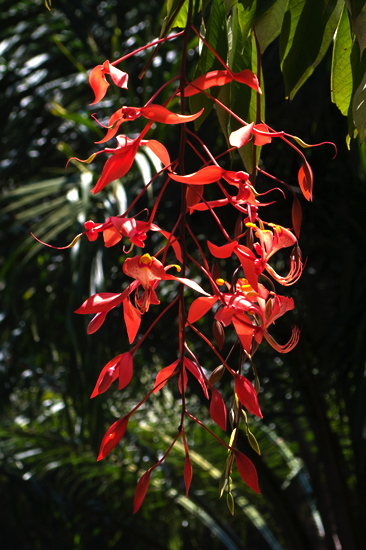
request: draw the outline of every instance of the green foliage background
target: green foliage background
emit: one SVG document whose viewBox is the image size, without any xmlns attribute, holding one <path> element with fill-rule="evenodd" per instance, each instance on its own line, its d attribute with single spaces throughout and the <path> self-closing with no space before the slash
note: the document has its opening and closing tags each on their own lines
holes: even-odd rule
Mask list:
<svg viewBox="0 0 366 550">
<path fill-rule="evenodd" d="M 89 115 L 95 111 L 86 72 L 106 59 L 112 60 L 158 36 L 167 8 L 157 1 L 148 2 L 55 0 L 49 13 L 41 0 L 0 1 L 1 222 L 0 265 L 1 302 L 0 409 L 0 476 L 1 492 L 0 539 L 8 549 L 66 549 L 120 548 L 326 550 L 363 548 L 362 522 L 365 516 L 366 403 L 365 394 L 365 234 L 362 226 L 366 167 L 365 128 L 364 94 L 365 74 L 365 7 L 362 1 L 304 0 L 197 2 L 197 26 L 203 8 L 206 37 L 219 45 L 234 71 L 257 63 L 252 28 L 255 23 L 263 60 L 266 120 L 271 127 L 298 135 L 306 142 L 334 141 L 339 151 L 335 160 L 330 145 L 305 152 L 315 174 L 314 203 L 304 206 L 301 247 L 308 260 L 301 280 L 292 291 L 297 308 L 291 319 L 303 326 L 300 344 L 291 354 L 279 357 L 271 348 L 255 355 L 262 386 L 261 405 L 265 420 L 250 425 L 261 447 L 262 457 L 255 456 L 243 434 L 239 445 L 257 466 L 262 496 L 256 496 L 235 477 L 235 516 L 230 516 L 225 502 L 218 500 L 218 482 L 226 457 L 225 451 L 193 425 L 190 434 L 194 475 L 189 499 L 184 499 L 183 470 L 184 455 L 179 445 L 155 476 L 141 511 L 132 517 L 133 496 L 138 476 L 164 452 L 179 422 L 175 404 L 178 392 L 172 385 L 131 421 L 124 440 L 112 457 L 96 463 L 97 450 L 106 428 L 148 391 L 157 371 L 176 355 L 176 346 L 167 329 L 175 323 L 173 316 L 155 333 L 136 360 L 134 381 L 123 392 L 113 391 L 90 401 L 89 397 L 100 370 L 109 359 L 128 348 L 120 311 L 111 312 L 109 322 L 96 336 L 86 336 L 86 320 L 72 313 L 88 295 L 99 290 L 115 291 L 123 284 L 121 251 L 105 253 L 102 243 L 81 242 L 70 251 L 56 251 L 35 243 L 29 231 L 59 247 L 71 241 L 86 219 L 102 220 L 121 211 L 155 169 L 150 158 L 141 154 L 130 174 L 95 197 L 89 193 L 103 162 L 98 158 L 92 167 L 64 166 L 68 157 L 88 158 L 102 134 Z M 140 105 L 179 69 L 179 46 L 172 42 L 163 47 L 142 82 L 137 78 L 149 54 L 134 58 L 121 67 L 130 73 L 129 90 L 120 95 L 125 104 Z M 262 149 L 263 168 L 296 186 L 297 160 L 278 143 Z M 205 140 L 215 151 L 221 148 L 232 123 L 218 110 L 219 121 L 211 116 L 200 126 Z M 218 97 L 247 119 L 253 116 L 253 98 L 233 86 Z M 197 40 L 191 38 L 190 55 L 192 77 L 217 67 L 204 48 L 198 61 Z M 179 206 L 177 197 L 172 192 L 165 211 L 159 213 L 159 223 L 168 227 Z M 202 419 L 208 410 L 192 380 L 191 407 Z M 99 119 L 108 116 L 121 91 L 116 88 L 98 108 Z M 159 125 L 153 136 L 177 150 L 179 141 Z M 278 201 L 276 221 L 289 226 L 288 203 Z M 279 339 L 288 335 L 289 321 L 276 329 Z M 140 131 L 138 120 L 128 128 L 129 136 Z M 247 168 L 252 152 L 240 151 Z M 199 357 L 208 352 L 195 342 L 195 349 Z M 207 355 L 207 369 L 216 367 L 214 358 Z M 265 191 L 268 183 L 258 178 L 258 189 Z M 202 230 L 192 216 L 191 222 L 197 234 Z M 164 300 L 168 301 L 175 288 L 168 287 Z M 204 230 L 214 230 L 208 215 Z M 169 2 L 168 15 L 178 4 Z M 152 196 L 144 206 L 151 207 Z"/>
</svg>

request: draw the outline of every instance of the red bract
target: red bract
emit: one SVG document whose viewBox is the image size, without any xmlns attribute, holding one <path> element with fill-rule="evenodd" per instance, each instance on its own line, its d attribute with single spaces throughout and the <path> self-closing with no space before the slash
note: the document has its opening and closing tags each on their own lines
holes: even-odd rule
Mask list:
<svg viewBox="0 0 366 550">
<path fill-rule="evenodd" d="M 114 423 L 108 430 L 104 436 L 102 441 L 98 458 L 98 461 L 102 459 L 113 450 L 122 438 L 126 430 L 128 424 L 129 418 L 127 415 Z"/>
<path fill-rule="evenodd" d="M 114 137 L 123 121 L 134 120 L 142 115 L 149 120 L 166 124 L 180 124 L 190 122 L 196 120 L 202 113 L 204 109 L 193 115 L 181 115 L 173 113 L 161 105 L 149 104 L 150 105 L 141 108 L 127 107 L 123 107 L 115 112 L 110 118 L 107 126 L 108 131 L 105 137 L 97 143 L 103 143 Z"/>
<path fill-rule="evenodd" d="M 260 495 L 260 492 L 258 484 L 258 478 L 256 470 L 253 464 L 250 459 L 240 452 L 235 450 L 235 459 L 239 473 L 244 482 L 254 491 Z"/>
<path fill-rule="evenodd" d="M 263 418 L 259 405 L 257 395 L 253 386 L 248 379 L 236 373 L 235 378 L 235 391 L 238 396 L 240 403 L 251 413 L 259 417 L 259 418 Z"/>
<path fill-rule="evenodd" d="M 140 479 L 137 485 L 135 493 L 134 502 L 134 513 L 136 513 L 141 506 L 146 495 L 150 480 L 151 472 L 151 470 L 148 470 Z"/>
<path fill-rule="evenodd" d="M 95 100 L 90 104 L 92 105 L 100 101 L 105 95 L 109 86 L 109 84 L 104 76 L 107 74 L 111 76 L 113 82 L 119 87 L 127 89 L 128 79 L 128 74 L 123 72 L 115 68 L 108 60 L 103 63 L 103 65 L 99 65 L 92 70 L 89 76 L 89 81 L 95 95 Z"/>
</svg>

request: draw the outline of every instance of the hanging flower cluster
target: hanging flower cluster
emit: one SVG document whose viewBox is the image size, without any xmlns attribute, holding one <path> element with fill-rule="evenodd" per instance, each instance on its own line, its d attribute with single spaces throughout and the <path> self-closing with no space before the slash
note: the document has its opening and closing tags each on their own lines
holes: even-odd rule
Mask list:
<svg viewBox="0 0 366 550">
<path fill-rule="evenodd" d="M 202 41 L 223 65 L 223 69 L 209 72 L 190 82 L 186 79 L 185 54 L 178 77 L 163 86 L 144 106 L 121 107 L 110 116 L 105 137 L 99 143 L 115 139 L 118 146 L 104 148 L 82 162 L 90 162 L 99 154 L 109 155 L 92 193 L 96 194 L 129 171 L 140 147 L 148 147 L 160 160 L 163 167 L 160 174 L 165 180 L 148 220 L 142 221 L 130 215 L 133 204 L 122 215 L 109 218 L 101 223 L 86 221 L 84 235 L 93 242 L 101 233 L 107 248 L 118 245 L 126 239 L 131 243 L 122 269 L 129 284 L 125 290 L 116 293 L 102 292 L 90 297 L 75 312 L 93 316 L 88 325 L 87 334 L 94 334 L 106 320 L 108 312 L 122 304 L 128 339 L 132 348 L 109 360 L 100 373 L 91 397 L 105 393 L 117 379 L 119 389 L 126 388 L 133 375 L 133 358 L 146 337 L 169 309 L 175 307 L 179 318 L 179 356 L 158 372 L 154 385 L 144 399 L 108 429 L 102 441 L 98 461 L 113 451 L 123 437 L 131 417 L 148 398 L 176 378 L 182 398 L 181 422 L 176 435 L 163 457 L 142 476 L 138 483 L 135 496 L 134 511 L 139 509 L 147 491 L 151 474 L 166 458 L 178 439 L 182 438 L 185 450 L 184 478 L 187 496 L 192 478 L 192 467 L 185 433 L 188 420 L 196 422 L 229 450 L 220 485 L 220 496 L 226 488 L 231 503 L 231 475 L 234 459 L 240 476 L 253 491 L 260 493 L 255 465 L 237 448 L 240 418 L 244 418 L 249 443 L 259 452 L 258 444 L 248 427 L 247 412 L 262 418 L 258 396 L 260 382 L 252 359 L 263 338 L 279 353 L 288 353 L 297 345 L 300 329 L 294 325 L 286 343 L 278 343 L 272 335 L 272 324 L 287 312 L 294 309 L 294 299 L 277 293 L 275 283 L 285 287 L 296 283 L 304 270 L 298 241 L 301 223 L 301 207 L 293 189 L 285 185 L 293 194 L 291 229 L 263 220 L 260 214 L 268 204 L 255 189 L 256 175 L 261 172 L 279 184 L 284 183 L 254 166 L 252 172 L 225 170 L 198 136 L 187 125 L 202 115 L 203 110 L 187 115 L 185 98 L 199 93 L 207 95 L 240 124 L 240 128 L 229 135 L 230 153 L 252 142 L 255 154 L 256 148 L 270 144 L 273 139 L 280 139 L 300 155 L 301 167 L 297 176 L 300 188 L 307 201 L 312 199 L 313 176 L 310 166 L 296 144 L 304 145 L 298 138 L 274 130 L 261 121 L 260 114 L 260 80 L 248 69 L 233 73 L 201 35 Z M 226 85 L 233 81 L 252 88 L 259 97 L 256 122 L 247 123 L 209 93 L 212 88 Z M 109 79 L 123 90 L 128 87 L 128 75 L 115 66 L 151 44 L 112 63 L 107 61 L 91 70 L 89 80 L 95 95 L 93 105 L 102 100 L 109 88 Z M 187 370 L 198 380 L 206 399 L 210 400 L 210 416 L 223 431 L 221 439 L 190 413 L 186 398 Z M 167 187 L 178 183 L 182 189 L 181 212 L 176 224 L 168 231 L 153 223 L 158 205 L 164 206 L 164 193 Z M 166 146 L 153 139 L 143 139 L 154 123 L 178 125 L 182 128 L 179 158 L 172 160 Z M 207 377 L 197 357 L 187 344 L 186 331 L 193 331 L 219 359 L 221 365 Z M 217 232 L 202 247 L 190 227 L 189 216 L 198 216 L 205 211 L 210 212 L 216 222 Z M 234 390 L 230 412 L 231 437 L 225 442 L 227 428 L 227 408 L 225 400 L 215 385 L 226 371 L 232 376 Z M 231 351 L 226 358 L 221 355 L 227 331 L 235 332 L 240 359 L 236 367 L 229 363 Z M 119 133 L 120 125 L 143 116 L 148 122 L 139 136 L 133 139 Z M 144 250 L 148 231 L 160 232 L 168 242 L 156 255 Z M 166 280 L 179 282 L 176 297 L 161 310 L 159 290 Z M 289 249 L 289 265 L 287 274 L 278 274 L 271 264 L 272 258 L 283 249 Z M 229 207 L 238 219 L 234 236 L 230 234 L 219 218 L 222 206 Z M 201 168 L 195 173 L 186 173 L 184 165 L 185 151 L 190 147 L 201 161 Z M 184 31 L 156 41 L 159 46 L 167 40 L 182 39 L 182 52 L 187 51 L 189 32 L 199 32 L 188 23 Z M 220 277 L 219 262 L 231 257 L 237 266 L 228 282 Z M 157 311 L 157 318 L 136 343 L 142 316 L 149 310 Z M 204 316 L 209 316 L 213 322 L 213 337 L 203 334 L 194 324 Z M 201 272 L 202 286 L 186 276 L 190 260 Z M 187 233 L 195 244 L 202 260 L 199 264 L 187 251 L 186 242 Z M 216 186 L 222 197 L 216 200 L 205 200 L 205 186 Z M 167 86 L 172 89 L 170 98 L 163 106 L 155 103 L 160 91 Z M 242 374 L 245 360 L 253 367 L 254 382 Z M 188 309 L 185 303 L 185 287 L 196 296 Z M 168 105 L 179 96 L 181 113 L 174 113 Z M 169 249 L 177 263 L 167 266 L 166 259 Z M 204 153 L 199 154 L 191 139 L 196 140 Z M 138 200 L 148 188 L 149 182 L 138 195 Z M 73 246 L 82 235 L 78 235 L 69 246 Z"/>
</svg>

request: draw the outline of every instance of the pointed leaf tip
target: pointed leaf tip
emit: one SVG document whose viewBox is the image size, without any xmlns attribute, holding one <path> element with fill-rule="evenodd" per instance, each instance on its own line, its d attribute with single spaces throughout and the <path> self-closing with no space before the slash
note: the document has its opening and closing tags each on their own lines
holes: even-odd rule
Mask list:
<svg viewBox="0 0 366 550">
<path fill-rule="evenodd" d="M 186 498 L 188 498 L 188 495 L 191 482 L 192 478 L 192 465 L 190 459 L 189 454 L 186 454 L 184 469 L 184 479 L 186 490 Z"/>
<path fill-rule="evenodd" d="M 254 491 L 259 494 L 260 494 L 258 483 L 258 478 L 256 470 L 254 465 L 251 460 L 239 451 L 235 451 L 235 458 L 238 470 L 241 477 L 246 484 Z"/>
<path fill-rule="evenodd" d="M 142 504 L 147 492 L 150 480 L 151 472 L 151 470 L 148 470 L 140 479 L 137 485 L 134 500 L 134 509 L 133 513 L 135 514 L 138 511 Z"/>
<path fill-rule="evenodd" d="M 129 421 L 129 417 L 123 417 L 112 425 L 108 430 L 104 436 L 102 441 L 98 458 L 98 461 L 102 459 L 113 450 L 122 438 L 126 430 Z"/>
</svg>

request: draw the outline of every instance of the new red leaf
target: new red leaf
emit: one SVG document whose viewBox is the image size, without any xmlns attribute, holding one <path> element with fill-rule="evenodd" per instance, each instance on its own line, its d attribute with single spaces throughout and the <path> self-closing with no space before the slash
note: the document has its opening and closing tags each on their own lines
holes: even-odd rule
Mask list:
<svg viewBox="0 0 366 550">
<path fill-rule="evenodd" d="M 126 430 L 128 423 L 129 417 L 123 417 L 112 425 L 108 430 L 105 435 L 102 441 L 98 458 L 98 461 L 104 458 L 108 454 L 112 451 L 122 438 Z"/>
<path fill-rule="evenodd" d="M 138 511 L 142 504 L 147 492 L 150 480 L 151 472 L 149 469 L 140 479 L 137 485 L 134 500 L 134 514 Z"/>
<path fill-rule="evenodd" d="M 109 388 L 113 381 L 117 379 L 119 372 L 118 368 L 118 364 L 122 356 L 122 353 L 109 361 L 102 370 L 99 376 L 95 387 L 91 397 L 92 398 L 104 392 Z"/>
<path fill-rule="evenodd" d="M 107 313 L 108 312 L 98 312 L 93 318 L 90 322 L 87 329 L 87 334 L 92 334 L 98 330 L 103 323 L 106 317 Z"/>
<path fill-rule="evenodd" d="M 301 167 L 298 174 L 298 179 L 300 187 L 304 196 L 308 201 L 312 200 L 313 177 L 312 169 L 305 159 L 304 163 Z"/>
<path fill-rule="evenodd" d="M 189 323 L 193 323 L 202 317 L 211 309 L 213 305 L 218 299 L 215 295 L 212 297 L 200 297 L 195 300 L 191 305 L 189 310 L 187 319 Z"/>
<path fill-rule="evenodd" d="M 192 466 L 189 455 L 187 453 L 185 458 L 184 473 L 184 479 L 186 490 L 186 498 L 188 498 L 188 495 L 191 482 L 192 478 Z"/>
<path fill-rule="evenodd" d="M 128 385 L 132 377 L 133 373 L 133 355 L 131 352 L 123 353 L 119 362 L 119 389 L 122 389 Z"/>
<path fill-rule="evenodd" d="M 227 415 L 225 404 L 221 395 L 219 391 L 214 388 L 210 388 L 212 393 L 211 401 L 210 406 L 210 415 L 212 419 L 216 422 L 219 427 L 226 431 Z"/>
<path fill-rule="evenodd" d="M 235 377 L 235 391 L 238 396 L 240 403 L 251 413 L 261 418 L 263 418 L 258 402 L 257 395 L 253 386 L 248 379 L 242 376 L 237 374 Z"/>
<path fill-rule="evenodd" d="M 238 470 L 241 477 L 246 484 L 254 491 L 259 494 L 260 494 L 258 483 L 258 478 L 256 470 L 254 465 L 251 460 L 239 451 L 235 451 L 235 458 Z"/>
<path fill-rule="evenodd" d="M 135 339 L 137 333 L 141 322 L 141 315 L 139 311 L 131 304 L 129 297 L 123 301 L 124 317 L 128 335 L 129 343 L 132 344 Z"/>
<path fill-rule="evenodd" d="M 165 384 L 171 376 L 176 368 L 180 361 L 180 358 L 173 363 L 167 367 L 163 368 L 157 375 L 154 386 L 153 391 L 155 393 L 157 393 Z"/>
<path fill-rule="evenodd" d="M 189 359 L 186 356 L 184 359 L 184 364 L 189 371 L 193 374 L 201 386 L 205 395 L 206 398 L 209 399 L 206 383 L 203 377 L 201 372 L 194 362 Z"/>
</svg>

